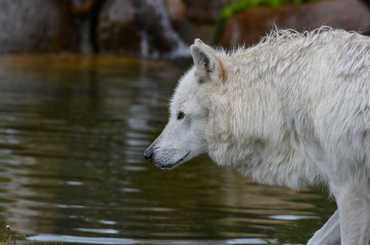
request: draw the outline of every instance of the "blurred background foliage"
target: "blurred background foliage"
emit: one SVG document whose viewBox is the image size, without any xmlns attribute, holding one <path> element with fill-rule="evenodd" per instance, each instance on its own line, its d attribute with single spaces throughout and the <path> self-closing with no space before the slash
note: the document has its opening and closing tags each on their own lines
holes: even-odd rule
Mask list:
<svg viewBox="0 0 370 245">
<path fill-rule="evenodd" d="M 260 6 L 269 7 L 281 7 L 285 5 L 292 4 L 297 5 L 305 3 L 311 3 L 321 1 L 319 0 L 240 0 L 226 7 L 222 12 L 220 16 L 220 22 L 223 22 L 222 23 L 226 21 L 234 15 L 242 12 L 248 9 L 249 8 L 262 7 Z"/>
<path fill-rule="evenodd" d="M 325 25 L 348 30 L 360 31 L 367 35 L 370 31 L 369 0 L 211 0 L 59 0 L 35 0 L 31 1 L 17 0 L 1 0 L 0 5 L 0 53 L 62 53 L 69 52 L 87 55 L 94 54 L 109 54 L 152 59 L 189 57 L 188 47 L 196 37 L 208 43 L 229 48 L 242 45 L 248 46 L 256 43 L 274 27 L 295 29 L 299 31 L 310 30 Z"/>
</svg>

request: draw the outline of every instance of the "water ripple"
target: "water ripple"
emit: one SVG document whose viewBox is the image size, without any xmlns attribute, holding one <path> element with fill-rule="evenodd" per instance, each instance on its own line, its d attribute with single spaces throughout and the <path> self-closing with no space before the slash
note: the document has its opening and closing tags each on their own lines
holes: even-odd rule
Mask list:
<svg viewBox="0 0 370 245">
<path fill-rule="evenodd" d="M 183 74 L 185 67 L 168 63 L 146 62 L 110 57 L 5 57 L 0 58 L 0 169 L 0 224 L 8 224 L 20 233 L 31 234 L 26 238 L 34 244 L 57 243 L 100 244 L 209 245 L 242 244 L 303 244 L 335 207 L 317 191 L 297 193 L 283 188 L 258 185 L 233 171 L 219 168 L 206 157 L 200 157 L 172 171 L 162 171 L 143 159 L 143 150 L 159 133 L 168 118 L 168 103 L 177 79 Z"/>
</svg>

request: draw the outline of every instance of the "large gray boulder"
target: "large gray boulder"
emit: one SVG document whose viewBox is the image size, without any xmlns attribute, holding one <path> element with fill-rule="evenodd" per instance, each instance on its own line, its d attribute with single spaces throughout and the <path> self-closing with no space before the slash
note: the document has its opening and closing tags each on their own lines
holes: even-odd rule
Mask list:
<svg viewBox="0 0 370 245">
<path fill-rule="evenodd" d="M 97 30 L 97 41 L 100 52 L 107 53 L 111 53 L 129 55 L 138 55 L 140 48 L 140 28 L 136 20 L 136 9 L 131 0 L 119 1 L 121 0 L 108 0 L 103 6 L 99 15 Z"/>
<path fill-rule="evenodd" d="M 272 29 L 276 26 L 280 28 L 290 28 L 300 31 L 311 30 L 324 25 L 351 31 L 358 31 L 366 34 L 370 34 L 370 11 L 365 0 L 327 0 L 309 4 L 304 4 L 297 6 L 289 6 L 281 8 L 252 8 L 245 11 L 232 17 L 226 23 L 222 29 L 218 38 L 218 43 L 224 47 L 234 47 L 244 45 L 248 46 L 256 43 Z"/>
<path fill-rule="evenodd" d="M 59 0 L 0 0 L 0 53 L 41 52 L 55 52 L 69 50 L 74 51 L 78 42 L 78 37 L 72 16 L 71 16 L 68 2 Z"/>
<path fill-rule="evenodd" d="M 103 53 L 110 53 L 137 56 L 158 57 L 163 55 L 165 56 L 170 54 L 178 49 L 179 44 L 184 45 L 181 39 L 172 26 L 171 14 L 169 11 L 169 7 L 164 0 L 142 0 L 138 1 L 134 0 L 107 0 L 103 6 L 99 15 L 97 31 L 97 35 L 99 51 Z M 176 10 L 176 6 L 171 5 L 172 12 L 181 12 L 181 10 Z M 181 21 L 181 19 L 174 19 L 172 22 Z"/>
</svg>

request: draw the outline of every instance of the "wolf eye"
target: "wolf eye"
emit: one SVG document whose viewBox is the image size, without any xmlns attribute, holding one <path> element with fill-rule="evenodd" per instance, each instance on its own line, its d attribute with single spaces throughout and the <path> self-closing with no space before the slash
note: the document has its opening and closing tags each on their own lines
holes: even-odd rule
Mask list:
<svg viewBox="0 0 370 245">
<path fill-rule="evenodd" d="M 181 112 L 178 112 L 177 116 L 177 120 L 179 120 L 183 119 L 185 115 L 184 112 L 180 111 Z"/>
</svg>

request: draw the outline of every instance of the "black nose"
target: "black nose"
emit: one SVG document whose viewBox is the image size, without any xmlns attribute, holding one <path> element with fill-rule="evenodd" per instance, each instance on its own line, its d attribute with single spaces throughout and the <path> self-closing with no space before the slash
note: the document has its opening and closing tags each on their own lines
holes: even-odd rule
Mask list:
<svg viewBox="0 0 370 245">
<path fill-rule="evenodd" d="M 152 147 L 148 147 L 144 152 L 144 156 L 146 159 L 151 161 L 153 156 L 153 149 Z"/>
</svg>

